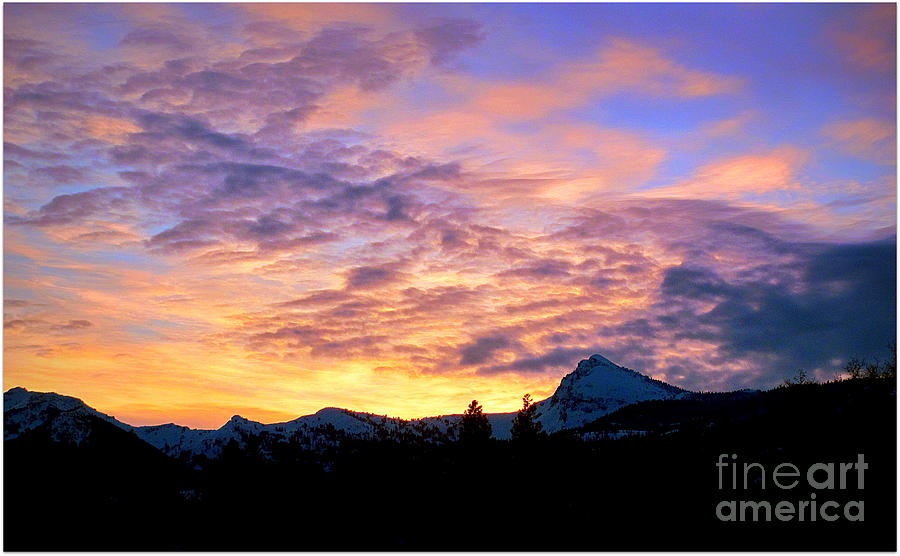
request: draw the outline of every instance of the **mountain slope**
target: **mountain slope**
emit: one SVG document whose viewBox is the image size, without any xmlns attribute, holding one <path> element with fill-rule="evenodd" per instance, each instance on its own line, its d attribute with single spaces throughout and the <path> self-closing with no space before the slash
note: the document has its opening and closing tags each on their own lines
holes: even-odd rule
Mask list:
<svg viewBox="0 0 900 556">
<path fill-rule="evenodd" d="M 300 417 L 284 423 L 264 424 L 235 415 L 221 427 L 215 430 L 193 429 L 173 424 L 133 427 L 134 432 L 145 441 L 171 456 L 177 457 L 185 453 L 189 455 L 202 455 L 212 458 L 220 456 L 226 447 L 233 442 L 241 449 L 245 448 L 249 440 L 267 436 L 286 441 L 291 440 L 309 450 L 329 439 L 333 440 L 336 435 L 355 438 L 377 437 L 377 425 L 374 416 L 335 408 L 325 408 L 315 414 Z"/>
<path fill-rule="evenodd" d="M 4 440 L 11 440 L 40 427 L 46 427 L 54 440 L 80 444 L 90 436 L 94 429 L 93 424 L 95 419 L 107 422 L 123 430 L 132 430 L 130 426 L 91 408 L 79 399 L 54 393 L 31 392 L 23 388 L 12 388 L 4 394 Z"/>
<path fill-rule="evenodd" d="M 551 397 L 537 403 L 539 418 L 545 432 L 551 433 L 580 427 L 614 411 L 631 404 L 644 401 L 673 399 L 690 395 L 690 392 L 664 382 L 653 379 L 636 371 L 617 365 L 601 355 L 595 354 L 579 362 L 574 371 L 563 377 L 556 391 Z M 490 413 L 486 415 L 492 426 L 494 438 L 508 440 L 515 412 L 505 413 Z M 459 420 L 461 414 L 440 417 L 444 419 Z"/>
<path fill-rule="evenodd" d="M 615 364 L 598 353 L 587 359 L 580 361 L 575 371 L 565 376 L 553 396 L 537 404 L 541 415 L 540 419 L 545 431 L 550 432 L 579 427 L 609 413 L 631 404 L 642 401 L 672 399 L 684 395 L 686 391 L 661 381 L 655 380 L 642 374 Z"/>
</svg>

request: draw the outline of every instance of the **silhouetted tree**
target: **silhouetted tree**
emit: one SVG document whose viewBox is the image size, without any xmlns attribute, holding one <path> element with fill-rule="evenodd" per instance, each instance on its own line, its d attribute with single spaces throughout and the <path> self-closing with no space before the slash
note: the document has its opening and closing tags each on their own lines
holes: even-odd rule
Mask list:
<svg viewBox="0 0 900 556">
<path fill-rule="evenodd" d="M 459 427 L 459 438 L 461 442 L 474 443 L 485 442 L 490 438 L 492 431 L 491 425 L 487 418 L 483 413 L 482 406 L 478 404 L 477 400 L 473 400 L 466 409 L 462 416 Z"/>
<path fill-rule="evenodd" d="M 800 369 L 794 377 L 786 379 L 779 387 L 787 387 L 807 385 L 818 384 L 817 380 L 810 378 L 804 370 Z"/>
<path fill-rule="evenodd" d="M 849 379 L 857 379 L 861 377 L 863 370 L 865 366 L 864 362 L 857 358 L 853 357 L 848 360 L 843 370 L 848 374 Z"/>
<path fill-rule="evenodd" d="M 511 437 L 513 441 L 533 441 L 543 434 L 542 425 L 537 419 L 539 415 L 537 412 L 537 407 L 533 402 L 530 394 L 525 394 L 523 398 L 523 408 L 518 411 L 516 416 L 513 421 L 511 431 Z"/>
<path fill-rule="evenodd" d="M 865 369 L 863 376 L 866 378 L 879 378 L 881 375 L 881 365 L 877 358 L 874 362 L 870 362 L 866 364 Z"/>
<path fill-rule="evenodd" d="M 844 372 L 848 374 L 848 379 L 896 379 L 896 344 L 892 343 L 888 345 L 890 350 L 891 358 L 883 362 L 877 358 L 872 362 L 868 362 L 864 359 L 850 358 L 844 367 Z"/>
<path fill-rule="evenodd" d="M 897 348 L 896 343 L 891 342 L 889 345 L 891 356 L 889 360 L 884 363 L 882 371 L 882 377 L 890 379 L 896 379 L 896 364 Z"/>
</svg>

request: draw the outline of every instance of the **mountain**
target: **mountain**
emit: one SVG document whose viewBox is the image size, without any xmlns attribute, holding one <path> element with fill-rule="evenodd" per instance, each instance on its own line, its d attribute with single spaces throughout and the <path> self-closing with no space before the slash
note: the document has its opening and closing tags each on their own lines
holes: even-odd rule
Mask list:
<svg viewBox="0 0 900 556">
<path fill-rule="evenodd" d="M 564 377 L 551 397 L 537 403 L 539 418 L 545 432 L 551 433 L 580 427 L 621 408 L 642 401 L 673 399 L 688 396 L 690 392 L 621 366 L 598 354 L 594 354 L 587 359 L 580 361 L 575 370 Z M 516 412 L 504 413 L 490 413 L 486 415 L 492 426 L 494 438 L 508 439 Z M 439 417 L 445 419 L 456 420 L 460 418 L 459 414 Z"/>
<path fill-rule="evenodd" d="M 131 430 L 132 427 L 91 408 L 79 399 L 54 393 L 31 392 L 18 386 L 4 393 L 4 440 L 12 440 L 33 430 L 41 428 L 45 429 L 53 440 L 80 444 L 88 439 L 95 430 L 95 424 L 98 420 L 109 423 L 123 430 Z"/>
<path fill-rule="evenodd" d="M 553 396 L 538 403 L 541 422 L 545 431 L 550 432 L 580 427 L 605 415 L 631 404 L 644 401 L 673 399 L 686 395 L 687 391 L 618 365 L 597 353 L 587 359 L 580 361 L 574 371 L 564 377 Z"/>
<path fill-rule="evenodd" d="M 335 446 L 348 439 L 379 439 L 412 436 L 422 439 L 436 438 L 447 432 L 452 422 L 438 418 L 410 421 L 337 408 L 324 408 L 316 413 L 282 423 L 264 424 L 235 415 L 222 427 L 215 430 L 193 429 L 173 424 L 131 427 L 137 436 L 169 455 L 177 457 L 185 453 L 190 456 L 201 455 L 211 458 L 219 457 L 228 445 L 234 442 L 238 448 L 245 449 L 250 442 L 259 444 L 258 449 L 267 450 L 267 442 L 258 442 L 262 439 L 269 441 L 288 441 L 308 450 L 320 450 Z"/>
<path fill-rule="evenodd" d="M 424 442 L 441 443 L 452 439 L 459 414 L 407 420 L 331 407 L 284 423 L 264 424 L 235 415 L 217 430 L 193 429 L 171 423 L 151 426 L 130 426 L 91 408 L 78 399 L 53 393 L 30 392 L 22 388 L 13 388 L 4 394 L 6 431 L 4 439 L 12 439 L 26 431 L 46 425 L 54 439 L 78 443 L 91 434 L 91 421 L 99 419 L 131 433 L 169 456 L 219 458 L 230 444 L 245 450 L 251 443 L 256 451 L 265 453 L 281 442 L 288 442 L 306 450 L 321 451 L 336 447 L 345 441 L 355 439 L 413 439 Z M 555 393 L 549 398 L 538 403 L 540 419 L 545 431 L 550 433 L 580 427 L 616 410 L 636 402 L 671 399 L 686 395 L 686 391 L 615 364 L 597 354 L 579 362 L 574 371 L 563 378 Z M 496 438 L 509 439 L 512 421 L 516 413 L 487 414 Z"/>
</svg>

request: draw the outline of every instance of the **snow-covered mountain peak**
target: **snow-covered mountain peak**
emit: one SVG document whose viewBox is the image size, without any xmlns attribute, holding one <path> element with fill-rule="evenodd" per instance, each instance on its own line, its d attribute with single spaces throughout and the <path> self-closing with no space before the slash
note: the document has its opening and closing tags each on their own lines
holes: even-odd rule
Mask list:
<svg viewBox="0 0 900 556">
<path fill-rule="evenodd" d="M 580 361 L 574 371 L 565 376 L 552 397 L 539 403 L 541 414 L 541 420 L 546 430 L 553 431 L 581 426 L 606 414 L 633 403 L 650 400 L 672 398 L 681 394 L 683 390 L 663 382 L 655 380 L 636 371 L 621 366 L 598 354 L 594 354 L 587 359 Z"/>
<path fill-rule="evenodd" d="M 17 386 L 4 393 L 4 439 L 9 440 L 38 427 L 48 426 L 54 438 L 65 439 L 79 443 L 91 433 L 91 419 L 98 419 L 108 422 L 124 430 L 130 430 L 129 426 L 108 415 L 98 412 L 79 399 L 50 392 L 33 392 Z"/>
<path fill-rule="evenodd" d="M 264 425 L 261 423 L 249 420 L 238 415 L 234 415 L 217 431 L 222 435 L 232 435 L 235 433 L 254 433 L 263 429 Z"/>
<path fill-rule="evenodd" d="M 314 415 L 322 417 L 332 416 L 343 415 L 347 414 L 350 410 L 334 407 L 326 407 L 317 411 Z"/>
<path fill-rule="evenodd" d="M 576 367 L 576 372 L 583 372 L 591 370 L 597 367 L 602 367 L 614 369 L 622 369 L 624 368 L 614 363 L 600 354 L 593 354 L 587 359 L 581 360 Z"/>
<path fill-rule="evenodd" d="M 14 387 L 5 392 L 4 397 L 4 402 L 7 403 L 16 401 L 21 400 L 28 396 L 29 392 L 28 390 L 22 387 Z"/>
<path fill-rule="evenodd" d="M 33 392 L 21 387 L 17 387 L 9 390 L 4 394 L 4 409 L 7 411 L 28 406 L 36 408 L 39 407 L 51 407 L 63 411 L 68 411 L 82 407 L 88 407 L 80 399 L 51 392 Z"/>
</svg>

